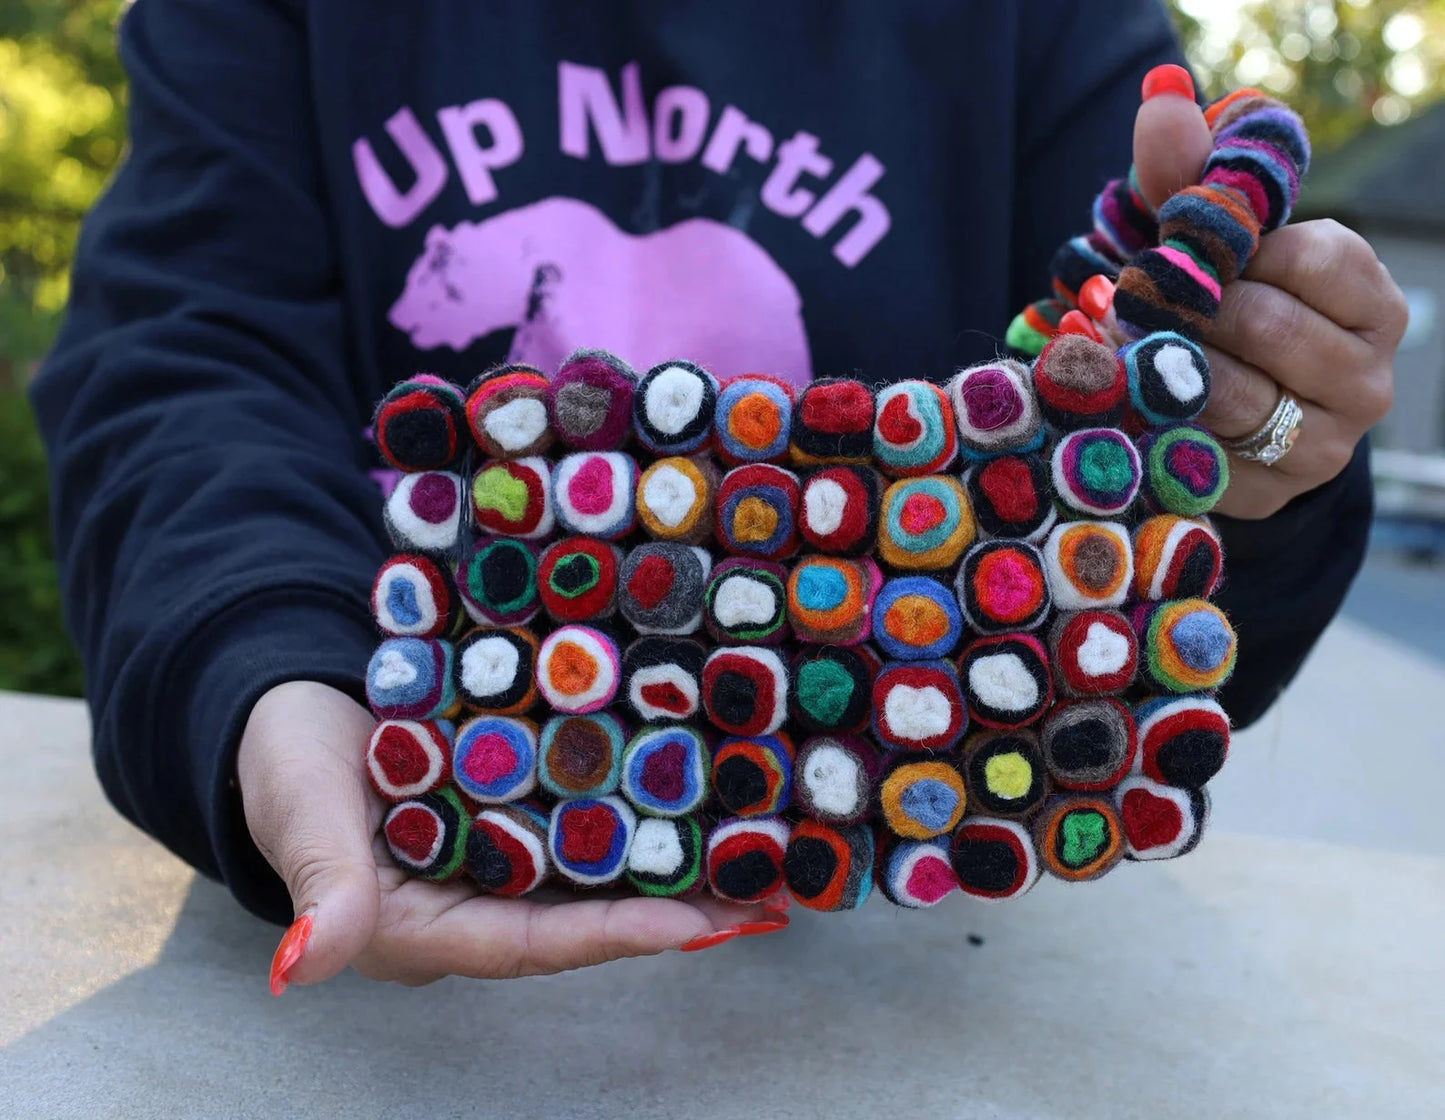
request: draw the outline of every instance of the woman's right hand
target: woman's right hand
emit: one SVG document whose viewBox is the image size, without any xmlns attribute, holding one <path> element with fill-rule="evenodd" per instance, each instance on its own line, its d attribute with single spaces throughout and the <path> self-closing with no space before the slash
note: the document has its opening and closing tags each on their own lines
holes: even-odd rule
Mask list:
<svg viewBox="0 0 1445 1120">
<path fill-rule="evenodd" d="M 548 903 L 480 896 L 468 880 L 437 884 L 409 877 L 391 861 L 380 828 L 386 807 L 365 779 L 364 752 L 375 721 L 367 711 L 341 692 L 314 682 L 291 682 L 268 691 L 253 708 L 239 747 L 237 769 L 248 828 L 259 850 L 286 883 L 297 917 L 272 962 L 272 991 L 279 995 L 291 981 L 309 985 L 329 978 L 351 965 L 367 977 L 418 986 L 453 974 L 481 978 L 507 978 L 555 972 L 673 949 L 705 948 L 742 934 L 770 932 L 787 926 L 784 904 L 741 906 L 705 896 L 689 901 L 641 898 Z"/>
</svg>

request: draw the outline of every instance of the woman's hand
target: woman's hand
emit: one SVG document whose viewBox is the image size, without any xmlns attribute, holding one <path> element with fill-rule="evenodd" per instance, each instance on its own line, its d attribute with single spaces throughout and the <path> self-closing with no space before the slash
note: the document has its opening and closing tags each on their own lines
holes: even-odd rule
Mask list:
<svg viewBox="0 0 1445 1120">
<path fill-rule="evenodd" d="M 257 847 L 286 883 L 298 920 L 283 940 L 273 965 L 272 990 L 279 995 L 290 981 L 307 984 L 323 981 L 350 965 L 368 977 L 419 986 L 452 974 L 483 978 L 506 978 L 559 971 L 677 948 L 704 948 L 743 933 L 771 932 L 788 924 L 782 907 L 742 906 L 705 898 L 687 902 L 659 899 L 590 900 L 553 904 L 483 897 L 465 880 L 440 885 L 407 877 L 391 860 L 380 832 L 385 807 L 366 781 L 363 755 L 375 720 L 341 692 L 320 684 L 296 681 L 273 688 L 254 706 L 240 744 L 237 765 L 247 824 Z"/>
<path fill-rule="evenodd" d="M 1213 391 L 1202 421 L 1226 441 L 1252 436 L 1269 420 L 1283 390 L 1297 398 L 1304 415 L 1295 447 L 1272 467 L 1231 456 L 1231 481 L 1218 512 L 1247 519 L 1271 516 L 1293 498 L 1334 478 L 1344 469 L 1362 435 L 1389 411 L 1393 392 L 1393 359 L 1408 319 L 1403 295 L 1366 240 L 1337 222 L 1324 219 L 1286 226 L 1263 237 L 1258 252 L 1240 279 L 1224 287 L 1219 314 L 1204 338 L 1213 376 Z M 1212 144 L 1207 123 L 1178 67 L 1151 72 L 1136 122 L 1134 152 L 1141 188 L 1156 208 L 1179 188 L 1199 182 Z"/>
</svg>

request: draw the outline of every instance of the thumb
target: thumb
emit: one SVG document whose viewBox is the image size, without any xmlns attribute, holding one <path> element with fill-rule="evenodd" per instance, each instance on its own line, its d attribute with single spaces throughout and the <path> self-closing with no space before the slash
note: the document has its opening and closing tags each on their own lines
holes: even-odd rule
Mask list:
<svg viewBox="0 0 1445 1120">
<path fill-rule="evenodd" d="M 1140 189 L 1155 211 L 1176 191 L 1199 182 L 1212 146 L 1212 138 L 1203 111 L 1196 102 L 1193 82 L 1187 70 L 1174 64 L 1154 67 L 1144 79 L 1142 92 L 1143 100 L 1136 117 L 1133 146 L 1134 165 Z"/>
<path fill-rule="evenodd" d="M 272 988 L 279 994 L 290 981 L 311 985 L 341 972 L 373 939 L 378 919 L 380 892 L 372 840 L 379 824 L 381 808 L 364 776 L 364 748 L 374 722 L 368 713 L 344 694 L 315 683 L 293 682 L 271 689 L 254 706 L 238 749 L 237 768 L 247 823 L 258 848 L 285 882 L 298 918 L 310 918 L 289 930 L 273 966 Z"/>
</svg>

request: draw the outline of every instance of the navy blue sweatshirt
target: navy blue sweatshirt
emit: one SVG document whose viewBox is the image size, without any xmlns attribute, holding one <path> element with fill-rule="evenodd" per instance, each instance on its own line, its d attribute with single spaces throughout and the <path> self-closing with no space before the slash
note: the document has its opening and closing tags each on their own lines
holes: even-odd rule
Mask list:
<svg viewBox="0 0 1445 1120">
<path fill-rule="evenodd" d="M 547 363 L 575 344 L 613 347 L 639 366 L 682 353 L 727 372 L 804 365 L 818 375 L 933 376 L 994 354 L 1012 312 L 1045 292 L 1051 250 L 1087 225 L 1092 194 L 1127 167 L 1142 74 L 1180 54 L 1157 0 L 747 1 L 726 5 L 690 0 L 395 2 L 379 0 L 137 0 L 120 27 L 121 56 L 131 79 L 131 152 L 82 230 L 68 321 L 33 390 L 51 457 L 56 538 L 70 625 L 85 662 L 97 770 L 122 813 L 267 918 L 290 919 L 284 888 L 249 841 L 234 780 L 234 751 L 251 706 L 269 687 L 293 679 L 320 681 L 356 694 L 373 642 L 366 594 L 385 547 L 365 430 L 373 402 L 397 379 L 421 368 L 463 382 L 506 355 Z M 1239 723 L 1253 721 L 1283 688 L 1338 605 L 1361 558 L 1371 498 L 1363 451 L 1343 476 L 1262 524 L 1222 522 L 1231 577 L 1222 599 L 1241 632 L 1239 667 L 1225 700 Z"/>
</svg>

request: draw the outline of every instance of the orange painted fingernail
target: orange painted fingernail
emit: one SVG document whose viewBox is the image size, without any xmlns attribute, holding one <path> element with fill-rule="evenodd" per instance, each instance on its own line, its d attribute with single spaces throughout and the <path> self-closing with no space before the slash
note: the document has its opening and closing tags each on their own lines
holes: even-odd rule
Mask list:
<svg viewBox="0 0 1445 1120">
<path fill-rule="evenodd" d="M 787 928 L 790 923 L 786 917 L 780 920 L 763 921 L 744 923 L 736 928 L 741 936 L 749 936 L 765 934 Z"/>
<path fill-rule="evenodd" d="M 1143 102 L 1160 95 L 1171 94 L 1182 96 L 1192 101 L 1196 98 L 1194 82 L 1188 70 L 1176 64 L 1164 64 L 1151 69 L 1143 80 L 1141 92 Z"/>
<path fill-rule="evenodd" d="M 273 958 L 270 973 L 270 991 L 275 996 L 281 996 L 288 987 L 290 970 L 302 957 L 312 932 L 313 918 L 308 912 L 296 919 L 283 936 Z"/>
<path fill-rule="evenodd" d="M 1102 341 L 1102 337 L 1091 319 L 1080 310 L 1071 310 L 1062 316 L 1059 322 L 1057 334 L 1080 334 L 1097 341 Z"/>
<path fill-rule="evenodd" d="M 1115 286 L 1105 275 L 1093 275 L 1086 280 L 1080 288 L 1078 296 L 1079 307 L 1092 319 L 1098 321 L 1103 320 L 1112 304 Z"/>
<path fill-rule="evenodd" d="M 699 951 L 719 945 L 739 936 L 740 928 L 729 928 L 696 938 L 680 946 L 680 951 L 687 952 Z"/>
</svg>

